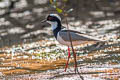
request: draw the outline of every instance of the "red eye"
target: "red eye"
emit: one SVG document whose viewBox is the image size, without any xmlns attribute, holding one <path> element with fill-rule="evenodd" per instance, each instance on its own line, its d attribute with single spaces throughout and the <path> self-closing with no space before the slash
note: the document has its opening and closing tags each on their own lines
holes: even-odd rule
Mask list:
<svg viewBox="0 0 120 80">
<path fill-rule="evenodd" d="M 53 17 L 48 17 L 48 20 L 53 20 Z"/>
</svg>

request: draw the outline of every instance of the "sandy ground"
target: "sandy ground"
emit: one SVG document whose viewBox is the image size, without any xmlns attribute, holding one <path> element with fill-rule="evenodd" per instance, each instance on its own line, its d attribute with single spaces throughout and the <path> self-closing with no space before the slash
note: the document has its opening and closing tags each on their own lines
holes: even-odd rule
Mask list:
<svg viewBox="0 0 120 80">
<path fill-rule="evenodd" d="M 100 48 L 96 50 L 94 50 L 95 46 L 83 46 L 83 45 L 76 48 L 78 51 L 77 50 L 78 62 L 78 70 L 80 74 L 75 74 L 73 64 L 74 60 L 72 59 L 71 59 L 69 67 L 67 71 L 68 72 L 64 72 L 64 67 L 66 62 L 67 56 L 67 48 L 63 46 L 58 44 L 53 37 L 53 35 L 50 26 L 47 24 L 43 24 L 39 22 L 41 21 L 45 18 L 46 14 L 50 13 L 54 9 L 49 8 L 49 5 L 46 5 L 46 2 L 41 4 L 41 2 L 36 5 L 30 5 L 25 7 L 25 4 L 19 4 L 19 6 L 14 9 L 8 14 L 1 14 L 0 17 L 0 48 L 1 46 L 0 53 L 0 79 L 3 80 L 69 80 L 119 80 L 120 78 L 119 73 L 120 75 L 120 64 L 119 66 L 120 60 L 120 54 L 119 56 L 120 50 L 119 34 L 120 32 L 120 19 L 118 13 L 119 15 L 119 9 L 117 13 L 115 6 L 116 7 L 120 3 L 110 3 L 110 5 L 113 5 L 115 10 L 113 10 L 111 6 L 109 7 L 105 7 L 109 5 L 107 5 L 101 6 L 99 11 L 95 9 L 96 8 L 92 5 L 89 7 L 85 7 L 84 9 L 84 5 L 89 5 L 87 4 L 82 5 L 78 5 L 75 9 L 74 6 L 77 2 L 68 5 L 73 5 L 74 11 L 70 14 L 68 18 L 69 24 L 70 29 L 78 30 L 78 31 L 103 39 L 110 41 L 108 42 Z M 107 9 L 109 8 L 110 9 L 110 13 L 108 10 L 107 14 L 112 14 L 107 16 L 101 9 Z M 65 25 L 65 22 L 63 16 L 63 25 Z M 6 11 L 5 9 L 1 9 L 0 11 Z M 97 4 L 100 6 L 101 2 L 100 4 Z"/>
</svg>

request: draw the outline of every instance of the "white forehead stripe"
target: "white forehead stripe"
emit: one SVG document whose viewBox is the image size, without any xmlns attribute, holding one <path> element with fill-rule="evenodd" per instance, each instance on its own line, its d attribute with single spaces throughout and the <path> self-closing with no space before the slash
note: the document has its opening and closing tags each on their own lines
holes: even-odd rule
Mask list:
<svg viewBox="0 0 120 80">
<path fill-rule="evenodd" d="M 61 22 L 61 17 L 57 14 L 50 14 L 50 16 L 54 16 L 57 17 Z"/>
</svg>

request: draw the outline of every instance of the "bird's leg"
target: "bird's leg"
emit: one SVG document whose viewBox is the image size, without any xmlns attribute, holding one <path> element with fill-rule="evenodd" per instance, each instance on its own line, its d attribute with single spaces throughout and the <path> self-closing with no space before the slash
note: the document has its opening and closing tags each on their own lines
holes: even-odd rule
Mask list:
<svg viewBox="0 0 120 80">
<path fill-rule="evenodd" d="M 77 70 L 77 66 L 76 55 L 75 49 L 73 49 L 73 53 L 75 64 L 75 74 Z"/>
<path fill-rule="evenodd" d="M 70 49 L 68 45 L 68 58 L 65 68 L 65 72 L 66 72 L 68 65 L 69 59 L 71 55 L 70 53 Z"/>
</svg>

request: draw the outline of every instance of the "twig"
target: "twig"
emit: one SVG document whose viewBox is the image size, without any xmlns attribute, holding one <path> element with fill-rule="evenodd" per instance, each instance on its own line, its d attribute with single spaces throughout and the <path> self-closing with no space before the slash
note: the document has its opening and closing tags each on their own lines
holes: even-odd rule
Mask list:
<svg viewBox="0 0 120 80">
<path fill-rule="evenodd" d="M 74 58 L 75 64 L 75 75 L 77 71 L 78 74 L 79 76 L 82 80 L 84 80 L 84 79 L 80 74 L 78 70 L 76 58 L 76 54 L 74 49 L 73 46 L 72 42 L 72 38 L 70 34 L 69 29 L 68 21 L 66 15 L 64 15 L 66 20 L 67 30 L 68 28 L 68 34 L 71 46 Z"/>
<path fill-rule="evenodd" d="M 75 74 L 77 69 L 76 68 L 77 68 L 76 55 L 75 51 L 74 50 L 72 42 L 72 38 L 70 34 L 69 30 L 68 30 L 68 34 L 70 42 L 70 43 L 72 50 L 74 58 L 75 63 Z M 66 19 L 67 29 L 70 29 L 69 28 L 67 18 Z"/>
<path fill-rule="evenodd" d="M 65 18 L 66 23 L 68 31 L 69 32 L 67 32 L 69 37 L 70 43 L 72 50 L 74 58 L 75 64 L 75 74 L 77 70 L 77 63 L 76 58 L 76 54 L 73 47 L 72 38 L 70 34 L 68 22 L 67 17 L 67 12 L 66 14 L 64 7 L 65 9 L 66 4 L 65 6 L 65 2 L 63 5 L 63 14 Z"/>
</svg>

